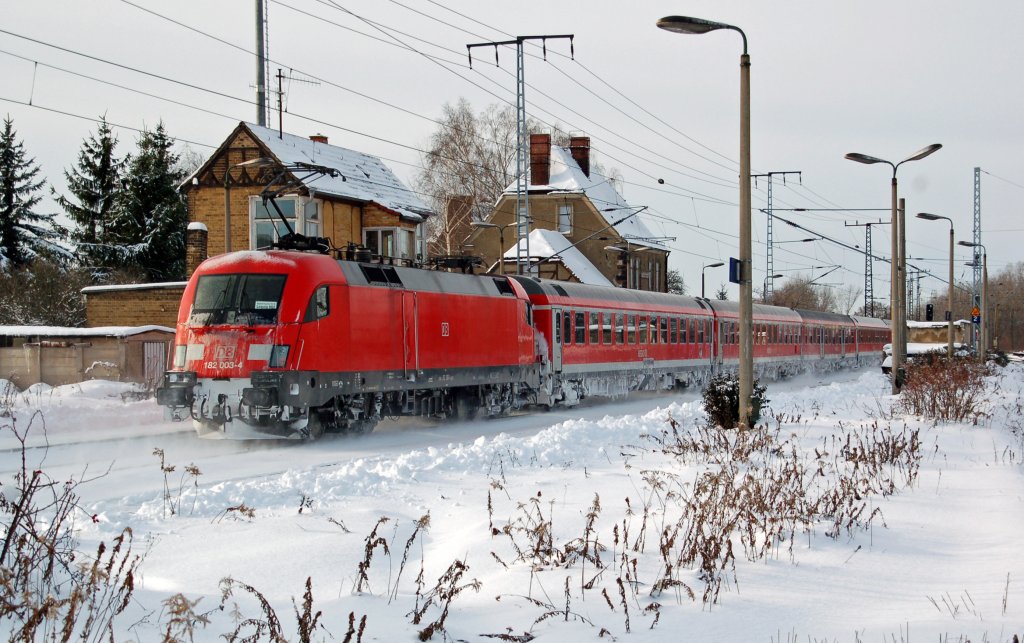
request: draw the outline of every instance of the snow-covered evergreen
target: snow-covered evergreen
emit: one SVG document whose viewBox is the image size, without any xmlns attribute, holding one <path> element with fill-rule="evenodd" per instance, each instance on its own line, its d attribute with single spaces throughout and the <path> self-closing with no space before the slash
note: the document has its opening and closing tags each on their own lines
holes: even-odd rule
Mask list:
<svg viewBox="0 0 1024 643">
<path fill-rule="evenodd" d="M 78 156 L 77 165 L 64 171 L 70 196 L 59 195 L 54 191 L 57 201 L 74 224 L 70 237 L 76 245 L 76 256 L 81 265 L 94 268 L 111 267 L 108 229 L 120 191 L 122 175 L 126 162 L 114 155 L 118 141 L 106 119 L 102 116 L 97 131 L 84 140 Z"/>
<path fill-rule="evenodd" d="M 185 203 L 175 188 L 185 176 L 179 169 L 178 156 L 172 149 L 174 142 L 160 122 L 154 130 L 143 132 L 138 142 L 138 151 L 127 160 L 121 193 L 106 231 L 110 243 L 117 246 L 114 260 L 117 267 L 141 270 L 149 282 L 170 281 L 183 279 L 185 270 L 185 232 L 188 217 Z"/>
<path fill-rule="evenodd" d="M 41 171 L 34 159 L 27 156 L 23 143 L 17 139 L 12 119 L 8 117 L 4 121 L 3 129 L 0 133 L 0 268 L 7 270 L 27 265 L 42 253 L 58 257 L 68 257 L 68 251 L 57 243 L 64 231 L 54 222 L 54 213 L 41 213 L 35 210 L 41 199 L 40 193 L 45 181 L 38 177 Z"/>
</svg>

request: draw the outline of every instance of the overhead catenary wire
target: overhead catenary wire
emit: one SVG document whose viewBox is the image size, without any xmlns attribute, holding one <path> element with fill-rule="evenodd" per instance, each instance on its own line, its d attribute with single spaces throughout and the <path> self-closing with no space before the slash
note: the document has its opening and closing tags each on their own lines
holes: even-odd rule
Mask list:
<svg viewBox="0 0 1024 643">
<path fill-rule="evenodd" d="M 693 194 L 682 194 L 661 188 L 630 181 L 621 181 L 621 184 L 637 186 L 646 190 L 652 190 L 664 193 L 691 199 L 691 205 L 697 200 L 706 200 L 704 199 L 694 199 Z M 328 122 L 324 119 L 315 119 L 299 114 L 293 114 L 292 116 L 309 120 L 332 127 L 337 125 Z M 710 198 L 709 202 L 725 205 L 736 205 L 724 199 Z M 367 133 L 358 131 L 351 128 L 338 128 L 344 131 L 351 132 L 357 135 L 367 135 Z M 391 144 L 398 142 L 389 140 L 384 137 L 376 137 L 369 135 L 372 138 Z M 681 224 L 676 217 L 664 217 L 665 220 L 674 224 Z M 413 149 L 423 154 L 425 150 L 419 150 L 413 146 L 403 145 L 406 149 Z M 648 178 L 654 178 L 653 174 L 647 173 Z M 121 88 L 131 91 L 126 85 Z M 416 167 L 414 164 L 404 163 L 412 167 Z M 684 187 L 679 188 L 684 191 L 689 191 Z M 352 91 L 348 88 L 342 88 L 348 91 Z M 201 110 L 205 108 L 194 106 Z M 134 129 L 138 132 L 137 128 L 126 128 L 129 129 Z M 222 118 L 228 116 L 221 114 Z M 244 101 L 248 104 L 252 101 Z M 206 110 L 208 114 L 212 110 Z M 237 97 L 230 98 L 237 100 Z M 398 105 L 393 107 L 401 108 Z M 60 110 L 50 110 L 58 112 Z M 98 80 L 97 78 L 97 82 L 104 82 Z M 706 231 L 711 229 L 702 229 Z M 612 155 L 608 155 L 610 159 Z"/>
</svg>

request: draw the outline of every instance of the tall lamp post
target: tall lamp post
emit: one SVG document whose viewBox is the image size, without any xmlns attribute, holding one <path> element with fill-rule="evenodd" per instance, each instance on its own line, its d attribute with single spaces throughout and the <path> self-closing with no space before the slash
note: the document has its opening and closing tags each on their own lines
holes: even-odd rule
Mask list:
<svg viewBox="0 0 1024 643">
<path fill-rule="evenodd" d="M 739 427 L 750 427 L 751 401 L 753 390 L 752 281 L 751 206 L 750 93 L 750 60 L 745 33 L 739 28 L 729 24 L 682 16 L 669 16 L 658 20 L 657 27 L 671 32 L 690 35 L 698 35 L 721 29 L 732 30 L 741 34 L 743 48 L 740 60 L 740 126 L 739 231 L 740 291 L 739 348 Z"/>
<path fill-rule="evenodd" d="M 499 238 L 498 265 L 499 263 L 499 274 L 504 276 L 504 230 L 508 227 L 513 227 L 518 225 L 518 221 L 506 224 L 496 224 L 487 222 L 474 221 L 470 222 L 470 227 L 481 228 L 494 228 L 498 230 Z"/>
<path fill-rule="evenodd" d="M 899 244 L 900 240 L 898 210 L 897 170 L 903 163 L 923 159 L 941 148 L 942 144 L 932 144 L 895 164 L 889 161 L 860 153 L 849 153 L 845 155 L 846 159 L 866 164 L 882 163 L 892 167 L 891 190 L 892 240 L 891 249 L 892 264 L 890 302 L 890 314 L 893 333 L 892 369 L 893 375 L 892 391 L 894 395 L 899 393 L 902 385 L 906 343 L 906 322 L 904 306 L 900 296 L 900 284 L 905 274 L 905 258 L 900 255 Z"/>
<path fill-rule="evenodd" d="M 715 263 L 703 265 L 701 273 L 701 298 L 705 298 L 705 270 L 708 268 L 720 267 L 725 265 L 724 262 L 715 262 Z"/>
<path fill-rule="evenodd" d="M 947 312 L 948 331 L 947 350 L 947 357 L 952 359 L 954 350 L 954 331 L 953 312 L 954 290 L 954 232 L 953 221 L 948 217 L 922 212 L 915 215 L 920 219 L 932 221 L 945 220 L 950 224 L 949 237 L 949 255 L 948 278 Z"/>
<path fill-rule="evenodd" d="M 983 244 L 962 240 L 957 243 L 962 246 L 982 249 L 982 262 L 983 270 L 981 304 L 980 309 L 981 315 L 979 360 L 984 362 L 989 348 L 988 343 L 988 326 L 989 324 L 987 306 L 987 250 Z M 974 265 L 973 261 L 969 265 Z"/>
<path fill-rule="evenodd" d="M 767 304 L 767 285 L 770 280 L 773 280 L 785 277 L 783 274 L 768 275 L 764 280 L 763 289 L 763 302 Z"/>
</svg>

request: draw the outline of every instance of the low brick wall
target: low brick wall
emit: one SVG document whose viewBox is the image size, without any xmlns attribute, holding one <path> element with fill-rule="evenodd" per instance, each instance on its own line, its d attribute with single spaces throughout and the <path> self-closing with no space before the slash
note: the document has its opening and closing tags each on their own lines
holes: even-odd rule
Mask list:
<svg viewBox="0 0 1024 643">
<path fill-rule="evenodd" d="M 87 327 L 160 325 L 175 328 L 180 301 L 185 287 L 185 281 L 158 284 L 89 287 L 82 290 L 86 297 Z"/>
</svg>

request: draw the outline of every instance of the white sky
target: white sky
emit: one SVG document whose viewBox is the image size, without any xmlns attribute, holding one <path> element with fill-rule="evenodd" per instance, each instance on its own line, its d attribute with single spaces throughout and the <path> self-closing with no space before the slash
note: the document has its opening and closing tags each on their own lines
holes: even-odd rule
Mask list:
<svg viewBox="0 0 1024 643">
<path fill-rule="evenodd" d="M 502 98 L 514 102 L 515 55 L 503 49 L 498 69 L 489 50 L 476 50 L 473 70 L 466 69 L 466 44 L 521 35 L 575 33 L 576 62 L 568 61 L 565 41 L 549 42 L 549 63 L 531 57 L 526 63 L 528 111 L 536 117 L 589 136 L 600 162 L 623 173 L 623 194 L 632 205 L 650 205 L 648 224 L 659 234 L 676 237 L 669 265 L 682 270 L 692 293 L 699 288 L 701 265 L 737 255 L 738 62 L 741 40 L 732 31 L 685 37 L 656 29 L 657 18 L 679 13 L 734 24 L 746 31 L 752 62 L 752 155 L 754 172 L 802 170 L 802 185 L 791 178 L 774 190 L 776 213 L 851 245 L 864 243 L 864 228 L 842 224 L 889 218 L 887 212 L 782 212 L 778 208 L 889 208 L 889 168 L 844 161 L 843 154 L 855 151 L 897 161 L 934 142 L 945 146 L 933 156 L 900 168 L 901 195 L 907 199 L 909 252 L 913 264 L 946 276 L 948 226 L 912 217 L 921 210 L 954 218 L 958 239 L 971 239 L 974 167 L 982 167 L 982 240 L 988 247 L 992 274 L 1017 259 L 1024 232 L 1018 205 L 1024 195 L 1024 165 L 1016 148 L 1023 141 L 1021 73 L 1014 66 L 1024 55 L 1019 29 L 1024 22 L 1024 4 L 1011 0 L 967 4 L 932 0 L 836 2 L 644 2 L 640 10 L 619 2 L 471 2 L 464 0 L 336 1 L 272 0 L 269 7 L 271 67 L 324 79 L 320 86 L 293 82 L 286 86 L 284 128 L 295 134 L 327 133 L 332 143 L 382 156 L 404 180 L 410 181 L 443 103 L 465 96 L 478 110 Z M 105 112 L 112 123 L 139 128 L 164 120 L 168 131 L 206 154 L 241 120 L 255 120 L 253 56 L 142 11 L 125 0 L 7 2 L 0 38 L 0 110 L 12 117 L 19 135 L 57 189 L 63 189 L 62 171 L 73 164 L 82 140 L 96 124 L 42 108 L 94 118 Z M 137 0 L 136 4 L 252 51 L 254 1 L 163 3 Z M 810 266 L 842 265 L 821 282 L 863 284 L 863 256 L 828 242 L 776 245 L 775 272 L 808 275 Z M 19 38 L 12 33 L 226 94 L 235 100 L 167 82 Z M 765 277 L 765 216 L 754 210 L 754 282 L 757 290 Z M 216 113 L 212 114 L 43 67 L 45 63 Z M 878 299 L 888 299 L 888 264 L 876 263 L 874 289 Z M 879 225 L 872 238 L 876 255 L 888 256 L 889 229 Z M 958 248 L 956 276 L 970 280 L 970 249 Z M 807 233 L 777 224 L 776 241 L 807 238 Z M 134 148 L 135 132 L 119 130 L 122 154 Z M 708 269 L 708 290 L 726 279 L 725 269 Z M 763 179 L 754 192 L 754 208 L 766 207 Z M 443 58 L 451 72 L 406 47 Z M 938 280 L 925 279 L 924 292 L 946 289 Z"/>
</svg>

